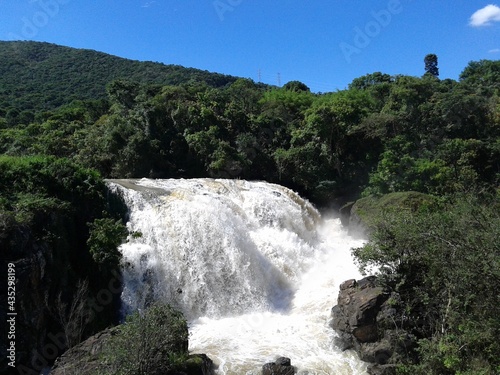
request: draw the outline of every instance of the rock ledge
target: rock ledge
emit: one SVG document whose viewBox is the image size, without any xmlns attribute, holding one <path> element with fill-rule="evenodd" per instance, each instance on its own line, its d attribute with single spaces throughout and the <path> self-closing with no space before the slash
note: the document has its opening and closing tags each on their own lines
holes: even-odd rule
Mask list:
<svg viewBox="0 0 500 375">
<path fill-rule="evenodd" d="M 341 284 L 337 304 L 332 309 L 332 319 L 331 326 L 339 335 L 335 342 L 342 350 L 353 349 L 357 352 L 361 360 L 371 363 L 367 372 L 372 375 L 388 375 L 395 374 L 396 364 L 400 362 L 402 358 L 415 344 L 415 339 L 396 324 L 398 313 L 399 296 L 395 293 L 389 293 L 376 284 L 376 278 L 371 276 L 360 280 L 348 280 Z"/>
</svg>

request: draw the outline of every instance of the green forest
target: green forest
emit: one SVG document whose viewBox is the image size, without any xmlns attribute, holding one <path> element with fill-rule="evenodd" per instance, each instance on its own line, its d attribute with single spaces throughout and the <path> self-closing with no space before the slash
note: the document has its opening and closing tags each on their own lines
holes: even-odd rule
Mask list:
<svg viewBox="0 0 500 375">
<path fill-rule="evenodd" d="M 294 80 L 280 87 L 266 85 L 246 79 L 156 63 L 131 61 L 96 52 L 31 42 L 0 42 L 0 242 L 12 259 L 31 246 L 43 244 L 78 273 L 66 276 L 65 282 L 74 285 L 91 271 L 100 276 L 88 287 L 97 291 L 117 262 L 116 246 L 125 236 L 118 217 L 105 201 L 104 178 L 179 178 L 202 177 L 265 180 L 292 188 L 321 207 L 337 207 L 366 196 L 376 200 L 389 193 L 415 191 L 432 197 L 411 209 L 381 209 L 374 215 L 369 244 L 354 251 L 362 266 L 378 265 L 381 284 L 401 294 L 400 307 L 404 310 L 398 325 L 418 338 L 418 346 L 400 362 L 399 374 L 500 374 L 500 299 L 500 61 L 481 60 L 468 63 L 457 80 L 439 78 L 436 55 L 422 56 L 422 76 L 389 75 L 379 71 L 354 79 L 345 90 L 327 93 L 314 93 L 303 83 Z M 107 324 L 105 319 L 84 331 L 84 337 Z M 20 233 L 30 233 L 28 242 L 22 239 Z"/>
</svg>

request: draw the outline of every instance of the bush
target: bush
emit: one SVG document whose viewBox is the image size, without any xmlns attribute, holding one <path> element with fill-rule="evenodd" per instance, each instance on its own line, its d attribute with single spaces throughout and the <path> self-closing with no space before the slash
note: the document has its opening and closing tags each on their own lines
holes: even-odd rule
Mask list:
<svg viewBox="0 0 500 375">
<path fill-rule="evenodd" d="M 109 218 L 95 219 L 93 222 L 88 224 L 90 228 L 90 234 L 87 242 L 89 249 L 89 251 L 96 263 L 102 268 L 106 268 L 117 269 L 121 258 L 121 254 L 118 249 L 118 247 L 124 240 L 127 236 L 128 232 L 121 220 L 116 220 Z"/>
<path fill-rule="evenodd" d="M 130 375 L 164 375 L 183 367 L 188 357 L 188 330 L 187 323 L 182 314 L 168 305 L 156 304 L 142 313 L 136 313 L 128 317 L 126 321 L 120 328 L 118 333 L 111 340 L 104 354 L 107 374 Z"/>
<path fill-rule="evenodd" d="M 470 197 L 453 198 L 446 207 L 438 211 L 410 211 L 385 213 L 384 220 L 378 220 L 371 241 L 364 247 L 354 250 L 355 255 L 365 269 L 375 264 L 385 285 L 400 294 L 406 319 L 404 328 L 408 329 L 420 339 L 419 364 L 407 370 L 414 374 L 494 374 L 500 365 L 498 337 L 500 333 L 500 302 L 498 292 L 500 288 L 500 213 L 498 200 L 492 199 L 485 203 Z"/>
</svg>

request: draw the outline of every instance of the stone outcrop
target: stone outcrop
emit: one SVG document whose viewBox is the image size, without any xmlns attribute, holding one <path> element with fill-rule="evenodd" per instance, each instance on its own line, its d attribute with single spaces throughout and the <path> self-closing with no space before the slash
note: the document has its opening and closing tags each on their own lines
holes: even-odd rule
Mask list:
<svg viewBox="0 0 500 375">
<path fill-rule="evenodd" d="M 395 364 L 400 362 L 402 355 L 407 353 L 414 345 L 414 338 L 399 327 L 397 322 L 399 314 L 397 308 L 399 299 L 397 294 L 389 293 L 379 286 L 376 286 L 376 277 L 368 277 L 358 281 L 352 279 L 341 284 L 338 299 L 338 304 L 332 308 L 332 319 L 331 326 L 339 335 L 335 342 L 342 350 L 353 349 L 357 352 L 361 360 L 372 363 L 368 370 L 369 374 L 376 375 L 389 375 L 395 373 Z"/>
<path fill-rule="evenodd" d="M 296 371 L 295 367 L 291 365 L 291 359 L 284 357 L 279 357 L 275 362 L 267 363 L 263 366 L 262 371 L 262 375 L 293 375 Z"/>
<path fill-rule="evenodd" d="M 353 202 L 347 203 L 339 209 L 340 218 L 343 226 L 348 228 L 349 234 L 356 237 L 367 238 L 380 221 L 382 212 L 393 212 L 405 211 L 414 212 L 424 205 L 431 206 L 437 202 L 434 197 L 422 193 L 409 191 L 410 192 L 402 192 L 390 193 L 379 197 L 371 196 L 365 197 Z"/>
<path fill-rule="evenodd" d="M 348 228 L 350 220 L 352 207 L 356 203 L 353 201 L 351 201 L 344 204 L 344 205 L 339 208 L 339 215 L 341 223 L 344 227 Z"/>
<path fill-rule="evenodd" d="M 57 359 L 49 375 L 65 375 L 69 374 L 90 375 L 94 375 L 107 370 L 106 365 L 102 360 L 102 353 L 104 348 L 109 344 L 109 340 L 118 332 L 119 327 L 114 327 L 100 332 L 95 335 L 90 337 L 80 344 L 70 349 Z M 168 371 L 164 375 L 210 375 L 214 374 L 214 366 L 212 360 L 204 354 L 194 354 L 189 356 L 185 363 L 182 370 L 176 371 Z"/>
<path fill-rule="evenodd" d="M 100 356 L 102 350 L 107 344 L 109 340 L 117 331 L 117 327 L 104 330 L 89 338 L 80 344 L 70 349 L 57 359 L 49 375 L 82 374 L 94 374 L 98 373 L 98 369 L 103 369 L 103 364 L 101 363 Z"/>
<path fill-rule="evenodd" d="M 86 310 L 84 318 L 69 322 L 69 306 L 78 304 L 79 288 L 85 281 L 89 281 L 86 295 L 94 301 L 100 291 L 109 291 L 107 287 L 109 280 L 102 278 L 86 247 L 88 216 L 83 212 L 72 216 L 63 212 L 39 212 L 35 210 L 32 218 L 28 223 L 20 224 L 6 213 L 0 213 L 0 248 L 5 261 L 15 269 L 15 303 L 11 306 L 7 304 L 7 287 L 0 295 L 0 314 L 5 317 L 11 308 L 17 313 L 15 317 L 15 373 L 38 374 L 44 369 L 50 367 L 55 359 L 69 347 L 86 337 L 113 323 L 116 309 L 115 303 L 119 298 L 119 291 L 106 298 L 106 303 L 95 302 L 96 310 L 89 306 Z M 0 358 L 0 374 L 12 374 L 13 367 L 8 364 L 6 355 Z M 0 340 L 0 352 L 6 353 L 9 340 Z M 67 333 L 71 333 L 71 340 L 61 339 Z M 75 328 L 72 332 L 67 331 L 69 327 Z"/>
</svg>

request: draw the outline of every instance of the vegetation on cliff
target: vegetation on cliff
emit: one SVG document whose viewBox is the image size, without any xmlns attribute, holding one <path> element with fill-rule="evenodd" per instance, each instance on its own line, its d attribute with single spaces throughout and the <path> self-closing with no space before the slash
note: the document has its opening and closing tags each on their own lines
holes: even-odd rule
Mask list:
<svg viewBox="0 0 500 375">
<path fill-rule="evenodd" d="M 118 326 L 102 331 L 69 350 L 57 360 L 50 373 L 52 375 L 78 374 L 83 375 L 208 375 L 215 373 L 212 361 L 206 356 L 201 354 L 188 355 L 188 328 L 187 323 L 182 314 L 168 305 L 160 303 L 155 303 L 144 311 L 137 312 L 127 317 L 126 322 Z"/>
<path fill-rule="evenodd" d="M 371 241 L 365 246 L 354 251 L 364 269 L 374 266 L 378 268 L 379 280 L 384 287 L 399 294 L 400 300 L 398 304 L 399 316 L 394 319 L 394 329 L 408 332 L 418 339 L 417 353 L 409 353 L 406 365 L 399 368 L 400 374 L 497 374 L 500 370 L 498 334 L 500 334 L 500 302 L 498 292 L 500 285 L 500 201 L 497 197 L 482 198 L 459 195 L 437 205 L 422 205 L 417 210 L 379 210 L 377 215 L 372 215 L 372 230 Z M 416 354 L 416 363 L 410 360 Z"/>
<path fill-rule="evenodd" d="M 86 169 L 66 159 L 49 156 L 28 156 L 22 157 L 0 156 L 0 246 L 2 250 L 2 258 L 16 265 L 16 294 L 15 309 L 18 321 L 16 336 L 17 361 L 28 369 L 39 370 L 55 358 L 53 353 L 47 358 L 39 358 L 35 364 L 33 353 L 41 353 L 50 342 L 49 337 L 55 338 L 57 348 L 55 355 L 61 354 L 68 348 L 79 343 L 84 338 L 116 321 L 116 303 L 119 298 L 118 289 L 101 299 L 102 291 L 109 290 L 111 272 L 118 270 L 118 261 L 107 262 L 107 269 L 102 269 L 93 259 L 86 243 L 91 234 L 102 230 L 102 221 L 111 219 L 107 213 L 106 192 L 104 182 L 96 171 Z M 123 236 L 107 239 L 119 244 L 123 240 Z M 0 372 L 4 371 L 6 364 L 3 357 Z M 116 223 L 117 227 L 124 231 L 123 224 Z M 1 308 L 8 308 L 5 302 Z M 89 232 L 88 222 L 92 228 Z"/>
</svg>

